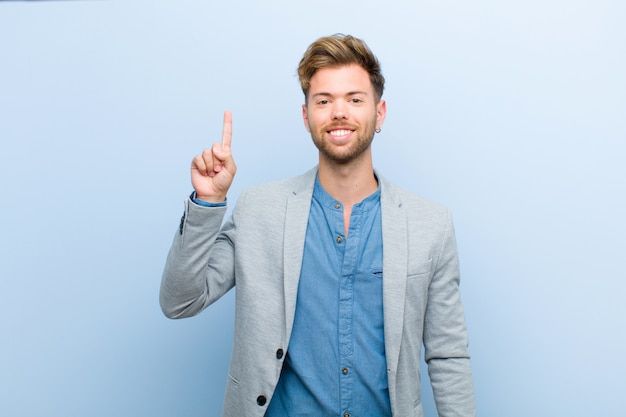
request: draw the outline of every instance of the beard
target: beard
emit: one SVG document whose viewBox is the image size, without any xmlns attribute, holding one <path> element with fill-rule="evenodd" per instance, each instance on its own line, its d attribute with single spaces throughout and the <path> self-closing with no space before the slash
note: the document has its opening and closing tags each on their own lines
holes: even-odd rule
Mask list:
<svg viewBox="0 0 626 417">
<path fill-rule="evenodd" d="M 327 137 L 327 132 L 335 127 L 333 124 L 325 126 L 317 130 L 310 126 L 312 140 L 322 156 L 331 161 L 337 164 L 343 165 L 348 164 L 357 160 L 369 149 L 373 141 L 375 130 L 375 118 L 362 126 L 354 126 L 350 128 L 355 131 L 352 133 L 356 137 L 352 137 L 348 143 L 341 145 L 337 145 L 331 142 Z M 344 128 L 347 124 L 341 124 Z"/>
</svg>

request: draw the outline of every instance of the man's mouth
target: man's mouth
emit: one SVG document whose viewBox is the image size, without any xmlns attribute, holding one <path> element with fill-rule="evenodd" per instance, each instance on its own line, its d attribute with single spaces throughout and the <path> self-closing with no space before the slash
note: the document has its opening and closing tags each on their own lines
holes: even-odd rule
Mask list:
<svg viewBox="0 0 626 417">
<path fill-rule="evenodd" d="M 354 130 L 344 129 L 336 129 L 334 130 L 330 130 L 329 133 L 332 137 L 340 139 L 346 137 L 351 134 Z"/>
</svg>

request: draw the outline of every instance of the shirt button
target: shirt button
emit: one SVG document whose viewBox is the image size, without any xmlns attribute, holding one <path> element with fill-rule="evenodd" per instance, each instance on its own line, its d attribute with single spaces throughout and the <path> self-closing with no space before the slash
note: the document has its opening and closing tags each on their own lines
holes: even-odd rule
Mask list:
<svg viewBox="0 0 626 417">
<path fill-rule="evenodd" d="M 337 209 L 338 209 L 342 206 L 338 203 L 337 204 L 336 202 L 334 207 Z"/>
<path fill-rule="evenodd" d="M 266 397 L 262 395 L 261 395 L 257 397 L 257 404 L 260 406 L 264 406 L 266 403 Z"/>
<path fill-rule="evenodd" d="M 283 349 L 278 349 L 276 352 L 276 358 L 280 360 L 281 359 L 283 358 L 284 353 Z"/>
<path fill-rule="evenodd" d="M 349 412 L 344 412 L 343 417 L 350 417 L 350 416 Z"/>
<path fill-rule="evenodd" d="M 339 243 L 342 243 L 343 239 L 343 237 L 341 236 L 337 236 L 336 240 L 338 244 Z"/>
<path fill-rule="evenodd" d="M 346 373 L 347 375 L 349 371 L 348 368 L 344 367 L 343 369 L 342 367 L 342 374 L 346 375 Z"/>
</svg>

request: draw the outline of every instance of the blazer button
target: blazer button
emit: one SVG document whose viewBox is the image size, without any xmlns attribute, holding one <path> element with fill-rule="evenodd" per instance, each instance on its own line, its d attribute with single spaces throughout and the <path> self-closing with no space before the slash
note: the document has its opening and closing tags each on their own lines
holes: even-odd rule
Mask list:
<svg viewBox="0 0 626 417">
<path fill-rule="evenodd" d="M 267 400 L 265 396 L 261 395 L 257 397 L 257 403 L 259 406 L 263 406 L 265 405 Z"/>
<path fill-rule="evenodd" d="M 283 349 L 278 349 L 276 352 L 276 358 L 279 360 L 283 358 L 284 353 Z"/>
</svg>

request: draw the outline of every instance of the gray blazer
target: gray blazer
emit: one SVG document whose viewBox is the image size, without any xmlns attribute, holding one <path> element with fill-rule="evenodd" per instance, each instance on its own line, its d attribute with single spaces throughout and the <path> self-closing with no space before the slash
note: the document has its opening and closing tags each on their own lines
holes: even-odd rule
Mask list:
<svg viewBox="0 0 626 417">
<path fill-rule="evenodd" d="M 199 313 L 236 285 L 235 337 L 226 390 L 223 417 L 263 417 L 277 384 L 292 330 L 305 236 L 317 168 L 301 176 L 251 188 L 242 193 L 229 220 L 221 227 L 226 208 L 201 207 L 186 200 L 185 211 L 168 256 L 161 285 L 160 304 L 166 316 L 172 318 L 188 317 Z M 385 348 L 387 361 L 389 390 L 393 415 L 401 417 L 423 417 L 420 392 L 420 355 L 422 343 L 439 416 L 475 416 L 475 410 L 466 329 L 459 291 L 458 259 L 452 221 L 448 210 L 396 187 L 378 175 L 380 183 L 383 238 L 383 293 Z"/>
</svg>

